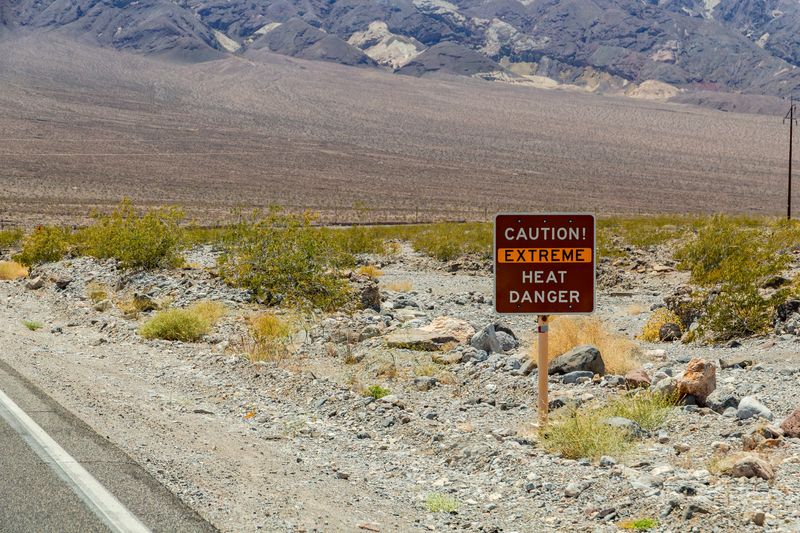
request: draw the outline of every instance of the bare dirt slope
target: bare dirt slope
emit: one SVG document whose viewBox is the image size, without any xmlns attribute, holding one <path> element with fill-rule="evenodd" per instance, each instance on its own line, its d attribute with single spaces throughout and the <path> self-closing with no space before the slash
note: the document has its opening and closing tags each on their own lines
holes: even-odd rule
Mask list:
<svg viewBox="0 0 800 533">
<path fill-rule="evenodd" d="M 484 210 L 584 209 L 605 212 L 701 211 L 780 212 L 784 203 L 785 132 L 776 118 L 722 113 L 688 106 L 656 104 L 460 79 L 444 80 L 418 79 L 255 52 L 256 56 L 185 65 L 79 45 L 45 36 L 21 38 L 10 35 L 0 42 L 0 218 L 31 223 L 55 217 L 72 221 L 84 216 L 90 206 L 105 206 L 127 195 L 139 204 L 180 202 L 210 221 L 226 216 L 231 206 L 278 204 L 321 209 L 332 217 L 359 200 L 375 209 L 374 217 L 412 216 L 416 211 L 450 210 L 448 218 L 483 218 Z"/>
</svg>

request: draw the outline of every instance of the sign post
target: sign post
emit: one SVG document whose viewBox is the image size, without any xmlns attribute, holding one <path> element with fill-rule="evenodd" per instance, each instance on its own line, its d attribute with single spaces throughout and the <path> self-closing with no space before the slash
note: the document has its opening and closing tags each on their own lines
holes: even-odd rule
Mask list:
<svg viewBox="0 0 800 533">
<path fill-rule="evenodd" d="M 549 319 L 551 315 L 592 313 L 595 308 L 595 265 L 596 255 L 594 215 L 578 213 L 555 213 L 551 214 L 496 214 L 494 233 L 495 311 L 500 314 L 525 314 L 538 315 L 538 409 L 540 425 L 546 424 L 548 407 L 548 339 Z"/>
</svg>

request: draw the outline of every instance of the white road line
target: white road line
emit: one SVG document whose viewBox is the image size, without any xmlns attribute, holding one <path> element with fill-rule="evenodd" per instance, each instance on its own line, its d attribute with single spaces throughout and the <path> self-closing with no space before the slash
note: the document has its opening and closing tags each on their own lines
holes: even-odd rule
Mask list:
<svg viewBox="0 0 800 533">
<path fill-rule="evenodd" d="M 114 532 L 125 533 L 150 533 L 149 529 L 135 516 L 112 494 L 104 487 L 0 389 L 0 416 L 22 437 L 38 456 L 54 470 L 101 520 Z"/>
</svg>

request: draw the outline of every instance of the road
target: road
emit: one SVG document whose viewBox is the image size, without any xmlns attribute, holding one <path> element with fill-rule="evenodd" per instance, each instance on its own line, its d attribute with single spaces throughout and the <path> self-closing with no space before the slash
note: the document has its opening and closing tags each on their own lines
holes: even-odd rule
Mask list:
<svg viewBox="0 0 800 533">
<path fill-rule="evenodd" d="M 0 533 L 32 532 L 87 533 L 113 531 L 215 532 L 215 528 L 186 506 L 124 453 L 68 412 L 6 364 L 0 361 L 0 503 Z"/>
</svg>

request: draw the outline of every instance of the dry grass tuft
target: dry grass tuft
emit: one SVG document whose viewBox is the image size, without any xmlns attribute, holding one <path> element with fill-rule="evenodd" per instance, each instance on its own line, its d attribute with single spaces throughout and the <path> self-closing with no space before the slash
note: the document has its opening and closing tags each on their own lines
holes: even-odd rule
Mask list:
<svg viewBox="0 0 800 533">
<path fill-rule="evenodd" d="M 271 312 L 266 312 L 254 316 L 249 319 L 248 327 L 250 338 L 245 341 L 245 350 L 252 361 L 276 361 L 285 359 L 290 353 L 291 337 L 296 330 L 291 321 Z"/>
<path fill-rule="evenodd" d="M 645 341 L 652 342 L 658 342 L 660 339 L 660 328 L 666 324 L 672 323 L 677 325 L 683 333 L 683 325 L 681 319 L 672 311 L 666 308 L 658 308 L 649 318 L 643 328 L 642 332 L 638 338 Z"/>
<path fill-rule="evenodd" d="M 28 268 L 15 261 L 0 261 L 0 280 L 12 281 L 26 277 L 29 272 Z"/>
<path fill-rule="evenodd" d="M 365 276 L 372 279 L 376 279 L 384 274 L 382 270 L 373 265 L 364 265 L 359 267 L 356 271 L 357 275 Z"/>
<path fill-rule="evenodd" d="M 591 317 L 557 317 L 550 322 L 549 345 L 549 357 L 550 361 L 577 346 L 588 344 L 594 345 L 601 353 L 607 372 L 615 374 L 623 374 L 639 366 L 639 349 L 633 341 L 621 335 L 610 332 L 601 320 Z M 535 344 L 532 353 L 534 358 L 537 351 Z"/>
<path fill-rule="evenodd" d="M 383 289 L 390 291 L 399 292 L 409 292 L 413 289 L 413 285 L 411 281 L 404 280 L 402 281 L 393 282 L 391 283 L 387 283 L 383 285 Z"/>
<path fill-rule="evenodd" d="M 225 305 L 220 302 L 218 302 L 207 300 L 201 300 L 191 305 L 189 309 L 203 320 L 212 325 L 225 315 L 226 311 Z"/>
</svg>

